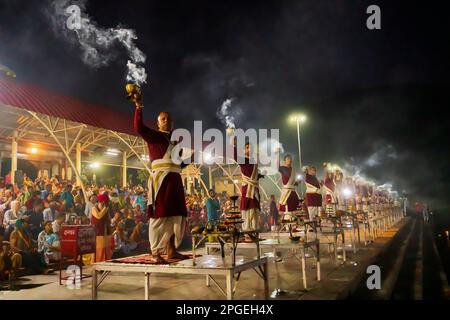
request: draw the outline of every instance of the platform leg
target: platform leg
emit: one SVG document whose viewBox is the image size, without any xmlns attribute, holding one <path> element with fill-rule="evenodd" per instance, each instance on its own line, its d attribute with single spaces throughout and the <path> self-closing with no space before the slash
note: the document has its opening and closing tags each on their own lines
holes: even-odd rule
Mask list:
<svg viewBox="0 0 450 320">
<path fill-rule="evenodd" d="M 268 261 L 267 259 L 263 266 L 264 286 L 264 297 L 267 301 L 269 298 L 269 287 L 268 270 Z"/>
<path fill-rule="evenodd" d="M 196 237 L 194 236 L 192 236 L 192 257 L 194 267 L 196 264 L 196 250 L 195 252 L 196 246 Z"/>
<path fill-rule="evenodd" d="M 334 252 L 335 260 L 337 263 L 338 259 L 338 235 L 339 234 L 335 233 L 334 246 Z"/>
<path fill-rule="evenodd" d="M 320 244 L 321 243 L 317 242 L 316 249 L 316 262 L 317 276 L 317 280 L 320 281 L 321 281 L 321 271 L 320 266 L 321 268 L 320 261 Z"/>
<path fill-rule="evenodd" d="M 234 295 L 233 291 L 234 285 L 234 275 L 232 271 L 229 271 L 226 277 L 226 286 L 227 300 L 233 300 L 233 295 Z"/>
<path fill-rule="evenodd" d="M 261 253 L 261 248 L 259 242 L 259 233 L 256 233 L 256 239 L 257 259 L 260 259 L 262 252 Z"/>
<path fill-rule="evenodd" d="M 360 227 L 360 225 L 358 221 L 356 221 L 357 229 L 358 241 L 359 245 L 361 242 Z"/>
<path fill-rule="evenodd" d="M 92 274 L 92 300 L 97 300 L 97 288 L 98 290 L 97 283 L 97 278 L 98 274 L 96 269 L 94 268 L 93 267 Z"/>
<path fill-rule="evenodd" d="M 367 235 L 366 237 L 367 227 L 365 222 L 364 222 L 363 226 L 364 230 L 363 228 L 364 245 L 367 245 Z"/>
<path fill-rule="evenodd" d="M 307 286 L 306 271 L 306 261 L 305 252 L 306 254 L 304 247 L 302 251 L 301 264 L 302 269 L 303 285 L 304 289 L 307 290 Z"/>
<path fill-rule="evenodd" d="M 63 267 L 62 261 L 64 257 L 62 255 L 59 262 L 59 285 L 62 285 L 62 265 Z"/>
<path fill-rule="evenodd" d="M 346 251 L 345 236 L 343 232 L 342 236 L 342 240 L 343 256 L 343 260 L 345 263 L 346 259 Z"/>
<path fill-rule="evenodd" d="M 206 278 L 206 286 L 209 287 L 210 287 L 210 277 L 207 273 Z M 206 255 L 209 255 L 210 253 L 210 251 L 209 246 L 205 246 L 206 251 Z"/>
<path fill-rule="evenodd" d="M 150 287 L 150 273 L 145 273 L 145 300 L 150 300 L 150 293 L 149 295 Z"/>
</svg>

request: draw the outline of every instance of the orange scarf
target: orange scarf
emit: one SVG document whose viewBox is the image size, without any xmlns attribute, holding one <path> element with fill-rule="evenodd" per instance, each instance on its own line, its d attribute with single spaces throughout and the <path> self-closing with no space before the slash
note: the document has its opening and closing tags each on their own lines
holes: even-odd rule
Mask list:
<svg viewBox="0 0 450 320">
<path fill-rule="evenodd" d="M 25 238 L 21 231 L 19 230 L 18 229 L 18 234 L 19 236 L 24 242 L 27 248 L 30 249 L 31 247 L 30 241 L 26 239 Z"/>
</svg>

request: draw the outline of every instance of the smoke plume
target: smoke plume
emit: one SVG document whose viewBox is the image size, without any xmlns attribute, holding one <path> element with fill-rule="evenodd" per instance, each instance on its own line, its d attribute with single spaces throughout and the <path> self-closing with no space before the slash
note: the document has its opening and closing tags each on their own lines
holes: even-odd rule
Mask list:
<svg viewBox="0 0 450 320">
<path fill-rule="evenodd" d="M 234 129 L 236 128 L 235 123 L 235 118 L 231 113 L 231 109 L 232 105 L 235 100 L 235 98 L 232 98 L 225 100 L 222 104 L 217 113 L 218 118 L 225 124 L 227 128 Z"/>
<path fill-rule="evenodd" d="M 103 28 L 97 25 L 88 15 L 86 11 L 86 1 L 82 0 L 76 1 L 64 0 L 52 2 L 46 16 L 50 18 L 54 30 L 56 34 L 62 36 L 68 41 L 74 44 L 78 44 L 82 52 L 82 59 L 84 63 L 95 68 L 106 66 L 113 60 L 117 59 L 120 53 L 118 46 L 125 50 L 128 57 L 126 80 L 141 85 L 147 81 L 147 74 L 144 67 L 146 60 L 146 56 L 136 45 L 137 36 L 134 30 L 122 27 L 120 25 L 115 28 Z"/>
</svg>

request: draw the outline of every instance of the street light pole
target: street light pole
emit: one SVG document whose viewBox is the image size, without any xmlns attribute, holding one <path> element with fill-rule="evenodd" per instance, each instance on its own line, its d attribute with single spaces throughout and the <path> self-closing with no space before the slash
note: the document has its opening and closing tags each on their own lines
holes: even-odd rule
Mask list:
<svg viewBox="0 0 450 320">
<path fill-rule="evenodd" d="M 302 164 L 301 147 L 300 130 L 300 120 L 298 116 L 296 120 L 297 124 L 297 134 L 298 142 L 299 160 L 299 169 L 301 172 L 302 168 Z"/>
<path fill-rule="evenodd" d="M 302 171 L 302 163 L 301 146 L 300 127 L 300 117 L 297 116 L 296 118 L 297 130 L 298 147 L 299 157 L 299 168 L 300 174 Z M 302 179 L 299 186 L 301 195 L 303 198 L 303 184 Z"/>
<path fill-rule="evenodd" d="M 212 169 L 210 164 L 208 168 L 209 178 L 209 187 L 210 189 L 214 189 L 213 186 L 213 184 Z"/>
<path fill-rule="evenodd" d="M 298 146 L 299 168 L 301 174 L 302 172 L 302 153 L 301 144 L 300 125 L 302 124 L 307 120 L 306 116 L 302 114 L 295 114 L 290 116 L 289 120 L 290 120 L 293 124 L 294 120 L 297 126 L 297 138 Z M 304 183 L 300 182 L 300 187 L 302 197 L 304 193 L 303 190 L 303 184 Z"/>
</svg>

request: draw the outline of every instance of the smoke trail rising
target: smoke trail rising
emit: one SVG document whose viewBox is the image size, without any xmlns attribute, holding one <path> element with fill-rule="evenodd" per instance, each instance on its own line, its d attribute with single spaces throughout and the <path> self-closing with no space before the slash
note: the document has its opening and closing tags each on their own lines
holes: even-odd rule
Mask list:
<svg viewBox="0 0 450 320">
<path fill-rule="evenodd" d="M 82 52 L 82 58 L 83 62 L 92 67 L 96 68 L 108 65 L 112 60 L 116 59 L 119 53 L 117 46 L 118 45 L 125 49 L 129 59 L 127 62 L 127 71 L 126 80 L 141 85 L 147 81 L 147 74 L 144 67 L 146 60 L 146 56 L 136 45 L 137 36 L 134 30 L 119 26 L 115 28 L 104 28 L 97 26 L 96 22 L 89 17 L 86 11 L 86 0 L 71 1 L 65 0 L 52 2 L 49 9 L 47 11 L 47 15 L 50 19 L 54 30 L 56 34 L 62 36 L 68 41 L 74 44 L 78 44 Z"/>
<path fill-rule="evenodd" d="M 237 98 L 232 98 L 225 100 L 222 104 L 217 113 L 218 118 L 225 124 L 227 128 L 234 129 L 236 128 L 235 123 L 235 117 L 231 114 L 231 110 L 232 104 L 235 100 Z"/>
</svg>

